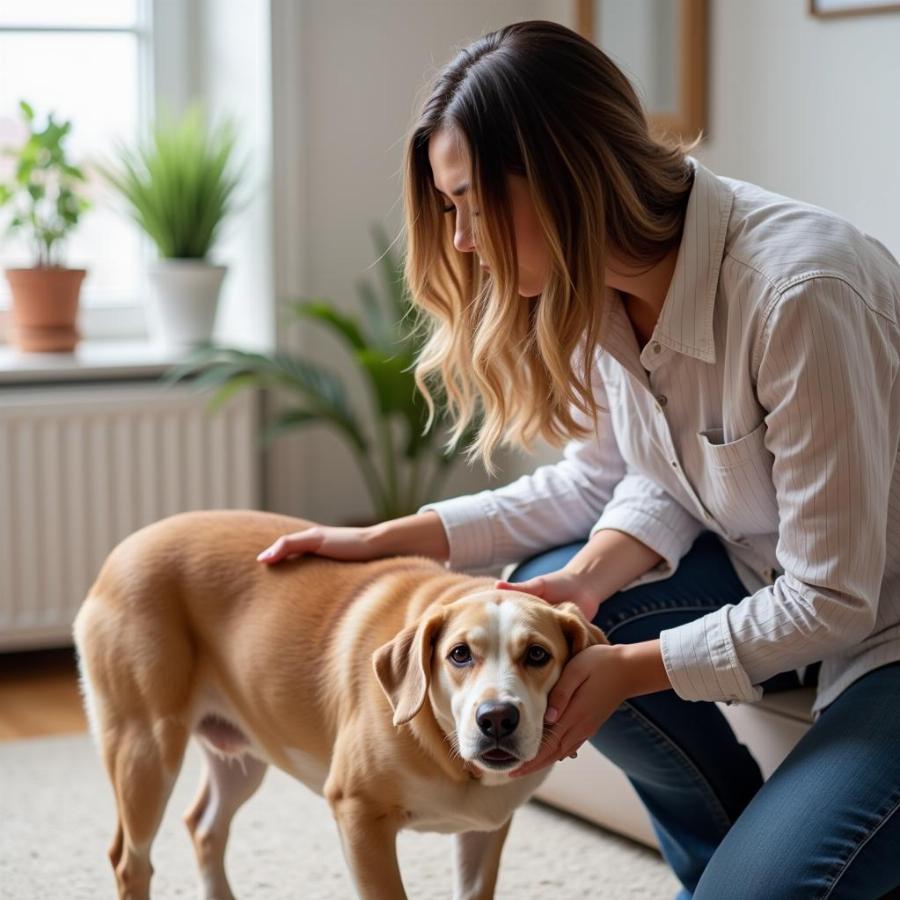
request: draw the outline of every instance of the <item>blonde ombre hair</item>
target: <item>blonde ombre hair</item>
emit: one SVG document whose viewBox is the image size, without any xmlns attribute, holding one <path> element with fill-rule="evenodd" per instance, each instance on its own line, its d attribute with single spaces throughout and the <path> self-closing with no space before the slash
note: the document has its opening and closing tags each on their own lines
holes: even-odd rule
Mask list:
<svg viewBox="0 0 900 900">
<path fill-rule="evenodd" d="M 428 382 L 438 375 L 453 424 L 448 449 L 455 447 L 479 411 L 484 412 L 476 439 L 465 450 L 469 462 L 480 454 L 487 472 L 495 474 L 491 458 L 498 445 L 530 448 L 536 435 L 556 446 L 597 430 L 597 415 L 592 386 L 595 353 L 604 336 L 606 246 L 609 242 L 620 258 L 651 267 L 679 243 L 694 172 L 685 156 L 702 138 L 690 144 L 652 137 L 639 99 L 627 77 L 598 47 L 565 26 L 547 21 L 517 22 L 485 35 L 463 49 L 437 74 L 406 143 L 404 157 L 405 276 L 425 334 L 416 360 L 415 381 L 429 408 L 427 431 L 436 413 Z M 470 200 L 481 216 L 470 220 L 477 254 L 458 251 L 454 245 L 454 223 L 434 185 L 428 153 L 430 137 L 445 127 L 455 134 L 470 165 Z M 525 177 L 550 256 L 550 273 L 541 294 L 530 299 L 519 295 L 514 229 L 506 182 L 508 172 Z M 478 254 L 490 265 L 491 273 L 482 272 Z"/>
</svg>

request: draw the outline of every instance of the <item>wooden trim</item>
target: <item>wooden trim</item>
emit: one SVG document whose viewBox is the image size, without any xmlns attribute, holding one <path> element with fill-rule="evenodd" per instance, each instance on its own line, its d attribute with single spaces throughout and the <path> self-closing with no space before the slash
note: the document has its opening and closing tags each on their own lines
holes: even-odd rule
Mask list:
<svg viewBox="0 0 900 900">
<path fill-rule="evenodd" d="M 652 133 L 670 133 L 685 141 L 692 141 L 702 130 L 706 139 L 708 48 L 708 0 L 680 0 L 680 32 L 677 39 L 679 50 L 677 62 L 680 82 L 677 90 L 678 108 L 675 113 L 647 111 L 648 123 Z M 598 44 L 593 0 L 576 0 L 575 15 L 576 29 L 583 37 Z"/>
<path fill-rule="evenodd" d="M 576 9 L 575 13 L 576 29 L 579 34 L 589 40 L 594 41 L 594 5 L 593 0 L 576 0 Z"/>
<path fill-rule="evenodd" d="M 853 17 L 864 15 L 892 12 L 900 12 L 900 3 L 894 3 L 882 4 L 864 7 L 849 7 L 833 10 L 820 10 L 816 9 L 816 0 L 808 0 L 808 11 L 810 15 L 817 18 L 826 19 Z"/>
</svg>

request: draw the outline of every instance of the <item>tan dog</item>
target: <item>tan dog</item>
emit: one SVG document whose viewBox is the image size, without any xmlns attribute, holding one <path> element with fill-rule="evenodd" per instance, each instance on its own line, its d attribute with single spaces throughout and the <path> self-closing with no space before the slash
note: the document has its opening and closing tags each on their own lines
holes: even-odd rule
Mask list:
<svg viewBox="0 0 900 900">
<path fill-rule="evenodd" d="M 269 763 L 277 766 L 329 800 L 358 894 L 365 898 L 405 898 L 394 840 L 400 828 L 456 833 L 455 898 L 492 898 L 501 850 L 513 812 L 538 786 L 550 768 L 513 780 L 506 772 L 538 754 L 548 693 L 571 655 L 606 638 L 571 603 L 554 606 L 524 593 L 493 590 L 494 578 L 451 573 L 433 559 L 415 556 L 350 563 L 309 555 L 266 568 L 254 556 L 279 536 L 313 524 L 295 518 L 253 511 L 204 511 L 175 515 L 135 532 L 112 550 L 75 619 L 74 633 L 88 718 L 115 791 L 119 825 L 110 852 L 120 899 L 149 897 L 151 846 L 191 734 L 198 738 L 207 762 L 198 795 L 184 819 L 192 836 L 206 898 L 232 898 L 223 866 L 231 817 L 259 786 Z"/>
</svg>

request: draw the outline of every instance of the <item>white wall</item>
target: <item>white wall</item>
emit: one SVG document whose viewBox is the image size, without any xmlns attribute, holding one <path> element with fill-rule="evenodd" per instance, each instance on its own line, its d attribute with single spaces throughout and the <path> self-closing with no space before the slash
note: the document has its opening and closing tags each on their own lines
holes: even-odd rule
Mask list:
<svg viewBox="0 0 900 900">
<path fill-rule="evenodd" d="M 823 20 L 807 14 L 807 0 L 711 0 L 711 41 L 709 140 L 696 157 L 717 173 L 757 183 L 768 189 L 830 209 L 882 241 L 894 255 L 900 257 L 900 114 L 897 99 L 900 88 L 900 12 Z"/>
<path fill-rule="evenodd" d="M 515 20 L 551 18 L 566 22 L 575 5 L 565 0 L 514 0 L 431 2 L 420 0 L 372 0 L 363 4 L 325 0 L 272 0 L 276 251 L 276 294 L 281 297 L 322 296 L 349 310 L 356 308 L 356 280 L 376 278 L 376 251 L 368 230 L 372 222 L 382 222 L 390 235 L 397 236 L 402 223 L 400 168 L 404 136 L 413 119 L 415 99 L 429 76 L 451 58 L 454 51 L 485 32 Z M 282 438 L 271 453 L 267 488 L 270 508 L 330 523 L 368 517 L 371 506 L 352 456 L 339 439 L 318 425 L 312 430 Z M 292 326 L 279 331 L 279 344 L 343 372 L 358 406 L 365 408 L 369 398 L 342 346 L 315 325 Z M 462 465 L 447 487 L 451 495 L 469 492 L 489 483 L 482 473 Z"/>
</svg>

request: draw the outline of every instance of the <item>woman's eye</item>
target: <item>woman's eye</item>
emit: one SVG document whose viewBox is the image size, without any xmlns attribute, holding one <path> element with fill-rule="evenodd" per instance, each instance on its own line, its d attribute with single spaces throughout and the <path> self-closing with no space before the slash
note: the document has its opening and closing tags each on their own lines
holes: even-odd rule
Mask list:
<svg viewBox="0 0 900 900">
<path fill-rule="evenodd" d="M 550 655 L 544 648 L 538 645 L 532 645 L 528 650 L 526 654 L 526 662 L 531 665 L 535 665 L 539 666 L 544 664 L 549 661 Z"/>
<path fill-rule="evenodd" d="M 456 207 L 452 205 L 442 208 L 442 212 L 446 214 L 455 211 Z M 481 214 L 476 211 L 472 211 L 472 217 L 477 217 Z"/>
<path fill-rule="evenodd" d="M 463 644 L 455 647 L 450 651 L 449 658 L 456 664 L 461 665 L 471 661 L 471 652 L 467 645 Z"/>
</svg>

